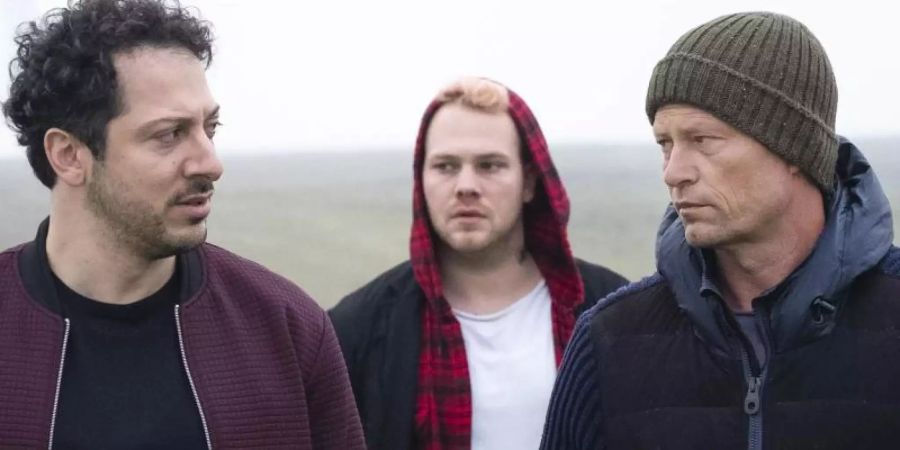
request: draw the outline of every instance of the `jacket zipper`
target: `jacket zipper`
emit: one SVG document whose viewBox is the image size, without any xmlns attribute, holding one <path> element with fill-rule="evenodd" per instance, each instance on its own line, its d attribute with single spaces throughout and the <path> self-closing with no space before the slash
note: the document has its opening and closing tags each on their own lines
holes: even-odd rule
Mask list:
<svg viewBox="0 0 900 450">
<path fill-rule="evenodd" d="M 748 430 L 748 450 L 762 450 L 762 416 L 761 411 L 762 405 L 761 398 L 762 400 L 761 392 L 763 387 L 764 373 L 758 370 L 754 373 L 750 360 L 753 356 L 749 354 L 747 349 L 742 347 L 743 365 L 744 373 L 747 383 L 747 390 L 744 400 L 744 411 L 747 415 L 749 419 Z"/>
<path fill-rule="evenodd" d="M 196 405 L 199 412 L 208 450 L 212 450 L 211 442 L 206 420 L 197 391 L 190 372 L 186 355 L 182 333 L 182 329 L 180 320 L 179 305 L 175 305 L 175 318 L 180 352 L 183 364 Z"/>
<path fill-rule="evenodd" d="M 55 393 L 53 402 L 51 420 L 49 437 L 48 450 L 52 450 L 55 428 L 55 424 L 57 416 L 59 398 L 60 394 L 64 362 L 67 346 L 70 329 L 70 320 L 67 318 L 64 319 L 65 325 L 59 368 L 57 376 Z"/>
</svg>

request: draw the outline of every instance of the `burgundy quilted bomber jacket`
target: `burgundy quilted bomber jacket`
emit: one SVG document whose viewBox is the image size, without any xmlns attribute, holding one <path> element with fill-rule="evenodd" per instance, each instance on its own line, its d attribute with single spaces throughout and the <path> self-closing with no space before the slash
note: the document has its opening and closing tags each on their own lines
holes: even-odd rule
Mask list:
<svg viewBox="0 0 900 450">
<path fill-rule="evenodd" d="M 182 285 L 181 304 L 175 308 L 182 355 L 211 448 L 308 449 L 364 449 L 362 433 L 343 359 L 327 314 L 298 287 L 259 265 L 213 245 L 206 244 L 178 257 Z M 0 448 L 48 448 L 52 437 L 59 383 L 65 369 L 64 353 L 69 323 L 60 314 L 44 246 L 48 221 L 43 222 L 36 240 L 0 253 Z"/>
</svg>

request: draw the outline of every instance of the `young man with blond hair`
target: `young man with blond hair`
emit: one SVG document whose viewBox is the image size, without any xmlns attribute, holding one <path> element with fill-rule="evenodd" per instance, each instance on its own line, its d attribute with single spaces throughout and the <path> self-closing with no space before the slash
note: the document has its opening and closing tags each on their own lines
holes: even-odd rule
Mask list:
<svg viewBox="0 0 900 450">
<path fill-rule="evenodd" d="M 413 218 L 409 261 L 392 268 L 346 298 L 330 311 L 347 363 L 370 450 L 536 448 L 557 367 L 579 311 L 626 282 L 607 269 L 572 258 L 567 236 L 568 200 L 535 118 L 521 98 L 500 84 L 485 79 L 464 79 L 443 89 L 427 109 L 422 120 L 414 157 Z"/>
</svg>

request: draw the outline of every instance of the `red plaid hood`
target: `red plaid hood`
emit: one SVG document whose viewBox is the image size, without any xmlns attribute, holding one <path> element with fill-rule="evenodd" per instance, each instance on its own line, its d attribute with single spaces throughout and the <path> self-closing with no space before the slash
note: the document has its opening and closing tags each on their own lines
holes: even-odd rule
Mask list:
<svg viewBox="0 0 900 450">
<path fill-rule="evenodd" d="M 413 214 L 410 244 L 410 255 L 415 277 L 427 299 L 423 311 L 416 421 L 416 436 L 417 448 L 432 450 L 469 449 L 471 440 L 471 391 L 464 345 L 460 326 L 444 298 L 435 245 L 436 236 L 429 218 L 422 182 L 426 134 L 432 119 L 443 103 L 435 99 L 428 107 L 422 119 L 415 147 L 414 165 Z M 552 299 L 551 311 L 557 364 L 559 364 L 574 326 L 575 308 L 583 302 L 583 286 L 568 241 L 566 228 L 569 215 L 569 203 L 567 195 L 551 159 L 546 142 L 536 119 L 524 101 L 515 92 L 509 91 L 509 113 L 538 176 L 534 198 L 523 207 L 525 245 L 543 276 Z"/>
<path fill-rule="evenodd" d="M 535 197 L 524 207 L 523 216 L 526 247 L 538 266 L 546 282 L 553 301 L 571 310 L 583 301 L 583 287 L 567 237 L 567 224 L 570 210 L 568 197 L 550 156 L 548 147 L 536 118 L 523 100 L 510 89 L 509 94 L 509 114 L 513 119 L 521 140 L 530 154 L 538 176 Z M 433 116 L 443 104 L 436 100 L 429 105 L 422 119 L 415 146 L 414 163 L 413 216 L 410 244 L 410 255 L 415 277 L 429 301 L 433 302 L 441 298 L 443 293 L 436 254 L 435 237 L 427 209 L 422 182 L 426 134 Z"/>
</svg>

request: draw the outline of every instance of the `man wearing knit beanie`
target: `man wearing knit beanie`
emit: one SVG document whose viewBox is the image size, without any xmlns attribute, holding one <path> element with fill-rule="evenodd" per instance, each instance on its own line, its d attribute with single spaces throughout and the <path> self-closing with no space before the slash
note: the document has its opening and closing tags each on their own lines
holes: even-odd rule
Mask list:
<svg viewBox="0 0 900 450">
<path fill-rule="evenodd" d="M 664 161 L 663 177 L 672 199 L 656 238 L 657 273 L 602 300 L 579 319 L 551 400 L 542 449 L 644 448 L 857 449 L 896 448 L 900 442 L 900 293 L 900 250 L 893 246 L 891 209 L 872 169 L 858 148 L 834 132 L 837 90 L 830 63 L 820 43 L 802 23 L 780 14 L 757 12 L 725 15 L 686 32 L 657 64 L 650 79 L 645 108 Z"/>
</svg>

